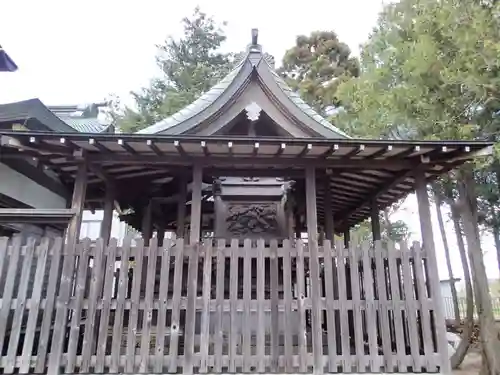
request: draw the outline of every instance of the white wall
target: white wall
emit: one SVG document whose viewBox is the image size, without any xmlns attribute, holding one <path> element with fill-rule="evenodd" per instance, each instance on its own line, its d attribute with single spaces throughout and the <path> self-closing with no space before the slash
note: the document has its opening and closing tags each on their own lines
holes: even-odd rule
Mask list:
<svg viewBox="0 0 500 375">
<path fill-rule="evenodd" d="M 66 208 L 66 200 L 62 197 L 56 194 L 44 187 L 34 182 L 34 181 L 4 164 L 0 163 L 0 193 L 24 203 L 35 208 L 54 208 L 52 209 Z"/>
<path fill-rule="evenodd" d="M 94 240 L 100 237 L 100 232 L 101 222 L 103 218 L 104 212 L 103 210 L 96 211 L 93 213 L 87 210 L 83 212 L 83 217 L 82 224 L 80 234 L 80 238 L 89 238 Z M 127 227 L 125 222 L 121 222 L 116 212 L 113 212 L 113 216 L 111 230 L 111 238 L 115 238 L 119 240 L 119 244 L 126 234 Z"/>
</svg>

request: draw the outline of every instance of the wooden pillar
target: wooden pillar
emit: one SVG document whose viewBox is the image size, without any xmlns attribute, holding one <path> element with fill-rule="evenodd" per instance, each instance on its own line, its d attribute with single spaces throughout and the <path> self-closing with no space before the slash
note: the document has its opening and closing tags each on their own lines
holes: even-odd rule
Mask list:
<svg viewBox="0 0 500 375">
<path fill-rule="evenodd" d="M 447 342 L 445 322 L 443 311 L 443 301 L 441 297 L 441 293 L 436 256 L 431 218 L 431 212 L 424 170 L 417 169 L 415 172 L 415 184 L 418 206 L 422 239 L 422 245 L 426 252 L 427 258 L 427 262 L 429 269 L 429 280 L 430 286 L 434 294 L 432 297 L 434 306 L 434 310 L 438 349 L 441 356 L 441 373 L 451 373 L 450 364 L 448 359 Z"/>
<path fill-rule="evenodd" d="M 380 240 L 381 240 L 381 234 L 380 221 L 379 210 L 376 202 L 374 201 L 371 206 L 371 219 L 372 233 L 372 237 L 374 242 Z"/>
<path fill-rule="evenodd" d="M 323 351 L 322 338 L 320 301 L 320 286 L 319 267 L 318 250 L 317 235 L 318 231 L 317 224 L 316 175 L 314 166 L 308 166 L 306 169 L 306 207 L 308 238 L 308 245 L 310 253 L 310 274 L 311 296 L 312 307 L 311 311 L 312 315 L 312 330 L 313 336 L 312 340 L 314 363 L 313 369 L 314 374 L 323 374 Z"/>
<path fill-rule="evenodd" d="M 81 225 L 82 223 L 84 206 L 87 184 L 87 162 L 88 161 L 84 160 L 78 165 L 78 169 L 74 185 L 71 207 L 75 212 L 74 216 L 73 216 L 68 225 L 67 231 L 67 235 L 68 244 L 76 244 L 80 236 Z"/>
<path fill-rule="evenodd" d="M 193 168 L 192 198 L 191 202 L 190 231 L 190 244 L 194 244 L 200 242 L 201 228 L 201 210 L 202 188 L 202 167 L 199 165 L 195 165 Z"/>
<path fill-rule="evenodd" d="M 330 182 L 330 177 L 327 173 L 324 180 L 325 198 L 324 202 L 325 222 L 325 232 L 327 240 L 333 241 L 334 237 L 334 221 L 332 205 L 332 200 Z"/>
<path fill-rule="evenodd" d="M 344 244 L 345 248 L 347 248 L 349 247 L 350 239 L 350 228 L 347 228 L 344 232 Z"/>
<path fill-rule="evenodd" d="M 103 238 L 105 244 L 108 244 L 110 239 L 112 224 L 114 205 L 114 187 L 109 184 L 106 184 L 106 189 L 104 207 L 103 219 L 101 223 L 100 233 L 100 237 Z"/>
<path fill-rule="evenodd" d="M 300 216 L 298 213 L 294 215 L 294 226 L 295 236 L 296 240 L 301 240 L 301 235 L 302 229 L 300 220 Z"/>
<path fill-rule="evenodd" d="M 177 208 L 176 234 L 177 238 L 184 238 L 185 222 L 186 211 L 187 191 L 187 179 L 185 174 L 181 174 L 179 177 L 179 198 Z"/>
<path fill-rule="evenodd" d="M 163 223 L 161 223 L 161 225 L 157 228 L 157 232 L 158 246 L 163 246 L 163 244 L 165 236 L 165 227 Z"/>
<path fill-rule="evenodd" d="M 141 229 L 145 245 L 148 246 L 153 233 L 152 218 L 152 201 L 150 200 L 147 205 L 144 206 L 143 210 L 142 223 L 142 227 Z"/>
</svg>

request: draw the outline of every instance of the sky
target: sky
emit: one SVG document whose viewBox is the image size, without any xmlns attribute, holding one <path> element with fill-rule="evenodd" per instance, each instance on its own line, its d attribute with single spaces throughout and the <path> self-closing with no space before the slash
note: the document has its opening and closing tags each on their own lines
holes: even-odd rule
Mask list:
<svg viewBox="0 0 500 375">
<path fill-rule="evenodd" d="M 217 20 L 227 22 L 226 32 L 228 39 L 223 49 L 234 52 L 243 50 L 250 41 L 252 28 L 259 28 L 259 42 L 265 51 L 273 55 L 278 63 L 288 47 L 293 46 L 296 36 L 318 30 L 334 30 L 342 41 L 349 45 L 354 54 L 359 54 L 359 45 L 366 41 L 377 20 L 378 13 L 382 8 L 383 0 L 309 0 L 293 7 L 289 1 L 275 0 L 242 2 L 225 0 L 185 0 L 178 2 L 163 0 L 121 1 L 71 0 L 18 0 L 14 1 L 0 0 L 2 15 L 0 25 L 0 43 L 19 66 L 19 72 L 0 75 L 0 103 L 4 103 L 37 97 L 47 105 L 76 104 L 101 101 L 113 93 L 127 101 L 131 90 L 138 90 L 158 73 L 155 62 L 156 45 L 162 43 L 168 35 L 179 36 L 182 31 L 181 19 L 191 14 L 197 5 Z M 409 224 L 413 239 L 420 240 L 416 198 L 412 195 L 406 201 L 401 211 L 393 219 L 403 219 Z M 498 268 L 492 239 L 487 235 L 483 239 L 486 267 L 490 278 L 498 278 Z M 437 225 L 433 225 L 440 277 L 447 278 L 445 258 Z M 452 223 L 445 225 L 451 247 L 457 249 Z M 462 277 L 460 260 L 456 252 L 452 260 L 455 276 Z M 433 224 L 438 223 L 433 206 Z"/>
</svg>

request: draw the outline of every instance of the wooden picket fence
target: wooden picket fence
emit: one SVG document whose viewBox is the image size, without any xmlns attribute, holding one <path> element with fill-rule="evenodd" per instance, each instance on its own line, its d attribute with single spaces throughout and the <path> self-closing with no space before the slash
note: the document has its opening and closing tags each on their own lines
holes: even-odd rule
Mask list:
<svg viewBox="0 0 500 375">
<path fill-rule="evenodd" d="M 267 373 L 348 372 L 438 372 L 447 355 L 438 343 L 445 326 L 435 308 L 439 292 L 435 287 L 426 252 L 416 243 L 411 246 L 353 244 L 346 250 L 341 242 L 333 246 L 327 241 L 322 246 L 286 241 L 230 242 L 208 240 L 201 245 L 187 246 L 182 239 L 168 239 L 159 248 L 154 238 L 148 247 L 141 241 L 126 240 L 120 247 L 114 239 L 105 247 L 103 241 L 83 240 L 75 246 L 64 246 L 61 239 L 30 240 L 24 245 L 17 239 L 0 238 L 0 317 L 0 373 L 225 373 L 246 372 Z"/>
</svg>

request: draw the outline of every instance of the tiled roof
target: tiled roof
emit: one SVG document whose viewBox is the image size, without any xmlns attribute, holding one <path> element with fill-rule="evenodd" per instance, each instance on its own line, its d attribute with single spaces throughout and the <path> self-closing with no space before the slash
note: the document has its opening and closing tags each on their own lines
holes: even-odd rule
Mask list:
<svg viewBox="0 0 500 375">
<path fill-rule="evenodd" d="M 273 81 L 286 96 L 301 112 L 313 120 L 312 124 L 319 128 L 326 128 L 322 133 L 329 133 L 332 137 L 343 138 L 350 138 L 348 135 L 333 125 L 302 100 L 299 95 L 290 88 L 269 63 L 269 58 L 259 50 L 249 49 L 235 68 L 223 79 L 211 89 L 185 108 L 171 116 L 137 132 L 140 134 L 152 134 L 164 132 L 169 132 L 170 129 L 200 114 L 206 110 L 208 115 L 213 113 L 207 109 L 228 89 L 238 76 L 237 84 L 245 81 L 245 77 L 238 77 L 244 70 L 245 64 L 248 60 L 253 67 L 263 63 L 265 68 L 270 72 Z M 250 70 L 248 74 L 252 74 Z"/>
<path fill-rule="evenodd" d="M 49 106 L 48 108 L 60 119 L 79 132 L 88 133 L 100 133 L 105 131 L 109 126 L 98 119 L 98 105 L 92 104 L 88 106 L 67 105 L 63 106 Z"/>
<path fill-rule="evenodd" d="M 216 85 L 214 86 L 208 91 L 202 95 L 192 103 L 176 113 L 159 122 L 144 129 L 139 130 L 137 133 L 144 134 L 152 134 L 164 131 L 187 120 L 197 114 L 201 112 L 212 104 L 216 99 L 220 97 L 233 81 L 241 69 L 245 60 L 243 59 L 237 66 Z"/>
</svg>

